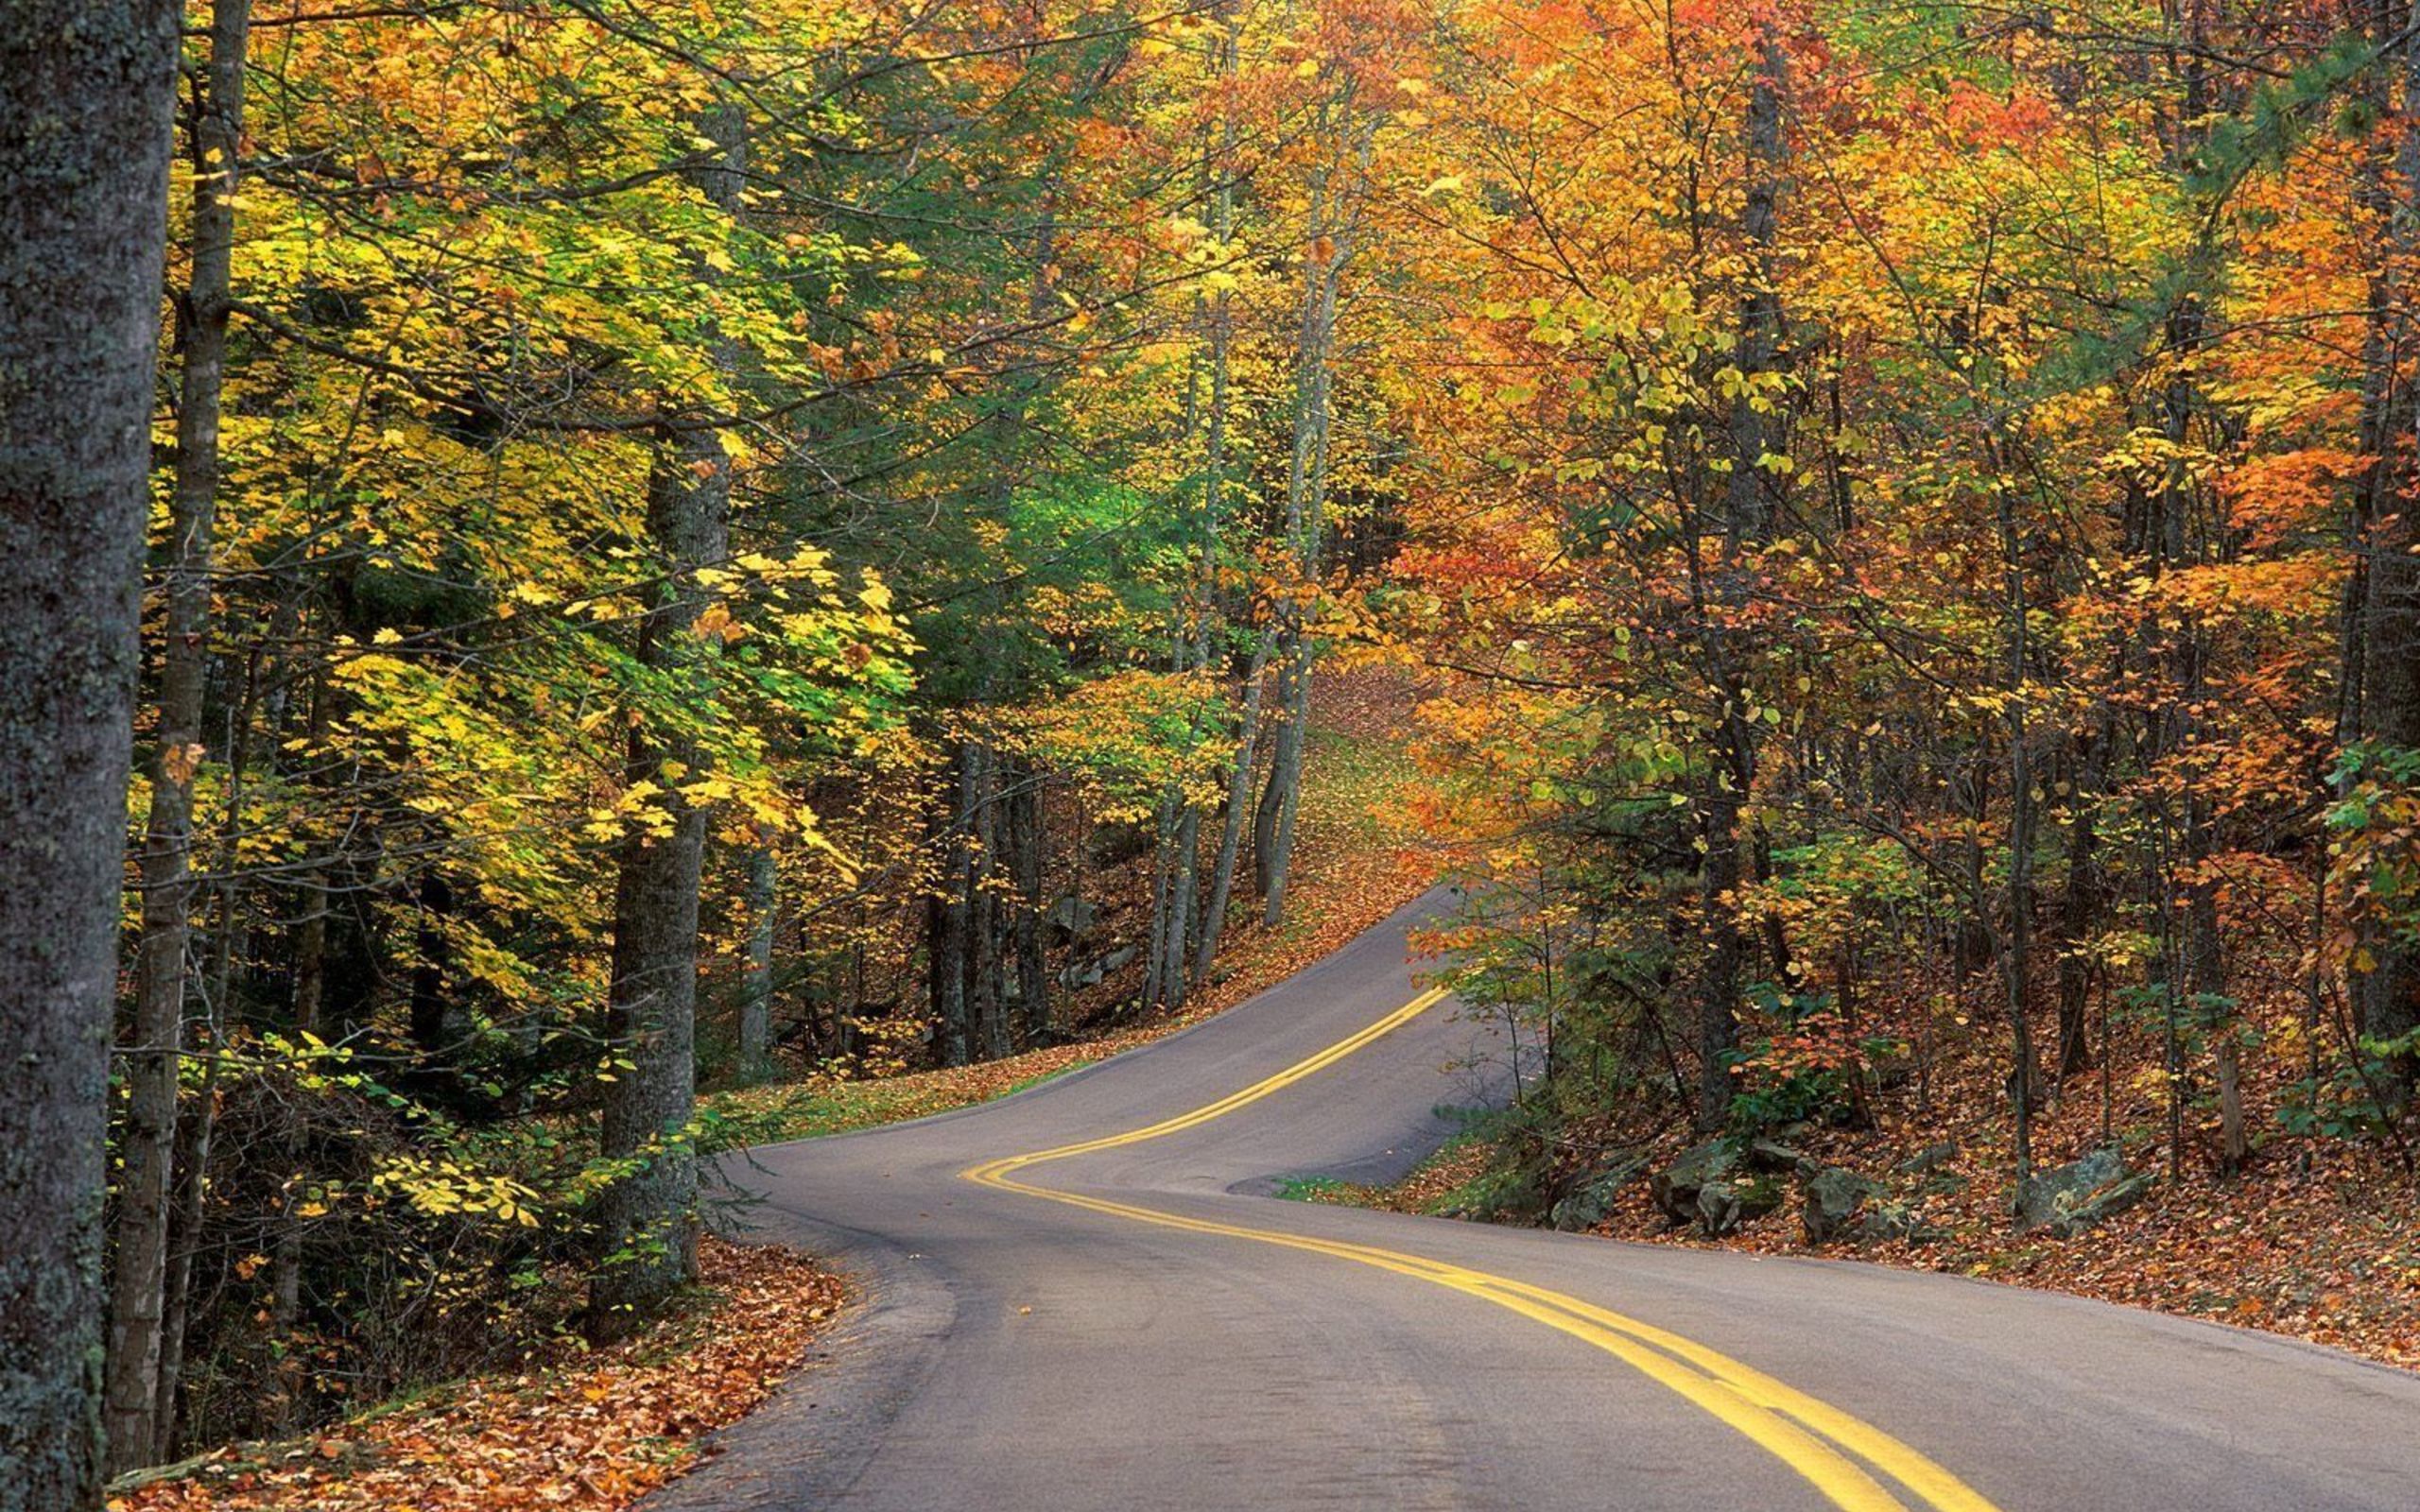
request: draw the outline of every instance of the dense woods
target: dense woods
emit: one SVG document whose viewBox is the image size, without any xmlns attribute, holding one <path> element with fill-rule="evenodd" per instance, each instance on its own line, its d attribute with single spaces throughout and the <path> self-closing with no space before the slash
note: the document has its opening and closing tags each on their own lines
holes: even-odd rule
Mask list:
<svg viewBox="0 0 2420 1512">
<path fill-rule="evenodd" d="M 97 1485 L 71 1338 L 91 1343 L 111 1472 L 310 1424 L 565 1333 L 617 1334 L 691 1280 L 700 1215 L 729 1197 L 704 1157 L 760 1134 L 699 1090 L 990 1060 L 1188 1003 L 1239 928 L 1285 921 L 1318 687 L 1338 664 L 1393 664 L 1423 689 L 1413 809 L 1468 887 L 1434 940 L 1461 996 L 1539 1051 L 1501 1140 L 1509 1162 L 1551 1185 L 1582 1149 L 1864 1121 L 1926 1103 L 1944 1064 L 1987 1057 L 2002 1178 L 2034 1175 L 2045 1111 L 2092 1100 L 2099 1135 L 2185 1183 L 2340 1151 L 2409 1171 L 2420 1050 L 2420 42 L 2400 0 L 2096 0 L 2083 5 L 1226 0 L 1179 7 L 771 0 L 220 0 L 188 9 L 170 131 L 160 8 L 39 6 L 5 41 L 0 637 L 10 677 L 0 815 L 0 1051 L 44 1073 L 1 1090 L 0 1218 L 61 1244 L 0 1255 L 0 1461 L 45 1478 L 0 1507 L 74 1505 Z M 104 1181 L 96 1023 L 114 1013 Z M 124 414 L 149 399 L 148 486 Z"/>
</svg>

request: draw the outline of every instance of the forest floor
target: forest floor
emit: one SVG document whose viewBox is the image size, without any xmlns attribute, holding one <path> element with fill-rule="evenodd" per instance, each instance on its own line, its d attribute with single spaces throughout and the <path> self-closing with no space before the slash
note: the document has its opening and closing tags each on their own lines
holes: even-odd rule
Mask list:
<svg viewBox="0 0 2420 1512">
<path fill-rule="evenodd" d="M 2105 1111 L 2100 1074 L 2087 1070 L 2040 1116 L 2035 1135 L 2037 1170 L 2076 1159 L 2109 1138 L 2125 1149 L 2130 1165 L 2158 1177 L 2141 1204 L 2071 1238 L 2016 1231 L 2010 1210 L 2012 1160 L 2000 1047 L 1980 1042 L 1947 1048 L 1921 1093 L 1905 1087 L 1878 1098 L 1867 1127 L 1793 1127 L 1785 1140 L 1821 1164 L 1844 1166 L 1881 1183 L 1932 1230 L 1927 1242 L 1809 1244 L 1797 1194 L 1719 1240 L 1673 1224 L 1655 1207 L 1643 1178 L 1621 1187 L 1591 1233 L 1634 1242 L 1851 1259 L 2044 1289 L 2301 1338 L 2420 1370 L 2420 1191 L 2396 1160 L 2376 1146 L 2290 1136 L 2273 1125 L 2243 1175 L 2222 1178 L 2213 1168 L 2200 1114 L 2187 1118 L 2182 1168 L 2170 1172 L 2164 1155 L 2164 1110 L 2152 1079 L 2118 1077 Z M 1314 1180 L 1295 1183 L 1291 1195 L 1315 1200 L 1465 1216 L 1500 1156 L 1484 1133 L 1451 1144 L 1394 1188 L 1374 1189 Z M 1683 1126 L 1619 1146 L 1622 1157 L 1655 1168 L 1696 1141 Z M 2269 1082 L 2249 1087 L 2255 1106 L 2276 1107 L 2286 1070 L 2280 1066 Z M 2149 1046 L 2129 1047 L 2118 1063 L 2141 1065 Z M 1616 1148 L 1611 1140 L 1595 1151 L 1599 1170 Z"/>
<path fill-rule="evenodd" d="M 993 1100 L 1175 1032 L 1232 1006 L 1340 948 L 1433 885 L 1446 860 L 1408 825 L 1397 793 L 1410 774 L 1407 740 L 1414 691 L 1398 672 L 1372 669 L 1333 674 L 1317 682 L 1296 856 L 1284 919 L 1273 929 L 1261 924 L 1255 901 L 1240 895 L 1234 903 L 1213 982 L 1181 1011 L 1125 1016 L 1102 1005 L 1132 1001 L 1143 971 L 1139 961 L 1063 1008 L 1079 1038 L 989 1063 L 872 1078 L 815 1074 L 729 1090 L 708 1097 L 708 1105 L 758 1143 L 826 1135 L 942 1112 Z M 1150 878 L 1148 858 L 1101 881 L 1096 901 L 1105 920 L 1147 919 Z"/>
<path fill-rule="evenodd" d="M 795 1251 L 705 1240 L 700 1288 L 687 1302 L 634 1338 L 591 1351 L 569 1340 L 511 1374 L 475 1378 L 385 1403 L 335 1427 L 285 1442 L 236 1444 L 121 1484 L 109 1502 L 112 1512 L 494 1512 L 523 1508 L 617 1512 L 694 1464 L 708 1434 L 743 1417 L 799 1367 L 847 1296 L 847 1283 Z M 1443 864 L 1403 822 L 1395 796 L 1409 768 L 1405 735 L 1414 692 L 1398 675 L 1377 670 L 1327 677 L 1317 699 L 1287 920 L 1268 929 L 1249 899 L 1238 899 L 1216 981 L 1182 1012 L 1119 1016 L 1102 1006 L 1132 995 L 1138 966 L 1067 1005 L 1080 1039 L 979 1065 L 860 1080 L 816 1074 L 714 1092 L 702 1101 L 757 1142 L 805 1138 L 888 1124 L 986 1102 L 1177 1031 L 1235 1005 L 1328 954 L 1431 886 Z M 1146 864 L 1101 879 L 1100 912 L 1112 920 L 1149 906 Z"/>
<path fill-rule="evenodd" d="M 541 1508 L 562 1512 L 615 1512 L 690 1467 L 708 1434 L 745 1416 L 798 1367 L 843 1303 L 845 1283 L 797 1253 L 774 1247 L 736 1246 L 708 1238 L 701 1244 L 700 1287 L 680 1306 L 629 1340 L 593 1349 L 568 1339 L 510 1375 L 477 1377 L 401 1399 L 306 1436 L 284 1442 L 237 1444 L 119 1485 L 107 1504 L 113 1512 L 499 1512 Z"/>
</svg>

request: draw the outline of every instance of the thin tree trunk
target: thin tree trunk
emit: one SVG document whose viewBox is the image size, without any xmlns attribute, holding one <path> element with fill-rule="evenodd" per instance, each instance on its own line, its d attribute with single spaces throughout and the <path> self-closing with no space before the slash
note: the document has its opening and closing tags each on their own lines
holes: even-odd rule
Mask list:
<svg viewBox="0 0 2420 1512">
<path fill-rule="evenodd" d="M 1254 754 L 1258 743 L 1267 663 L 1275 640 L 1273 627 L 1260 634 L 1247 675 L 1245 699 L 1230 777 L 1219 847 L 1200 927 L 1200 940 L 1193 966 L 1193 987 L 1198 990 L 1211 975 L 1226 920 L 1247 816 L 1251 812 Z"/>
<path fill-rule="evenodd" d="M 98 1505 L 102 1469 L 102 1229 L 108 1081 L 147 499 L 147 482 L 178 47 L 178 8 L 163 0 L 17 0 L 0 39 L 0 1512 L 78 1512 Z"/>
<path fill-rule="evenodd" d="M 987 743 L 974 747 L 974 846 L 968 908 L 972 937 L 969 990 L 976 1042 L 983 1059 L 1002 1059 L 1012 1052 L 1006 989 L 1007 913 L 995 879 L 999 860 L 1001 814 L 998 752 Z"/>
<path fill-rule="evenodd" d="M 2085 737 L 2091 743 L 2077 781 L 2071 784 L 2073 810 L 2068 820 L 2064 848 L 2066 881 L 2055 923 L 2058 956 L 2058 1016 L 2057 1074 L 2062 1084 L 2090 1065 L 2087 1009 L 2094 969 L 2087 946 L 2104 905 L 2098 861 L 2098 821 L 2094 806 L 2100 787 L 2104 737 L 2097 734 Z"/>
<path fill-rule="evenodd" d="M 154 1414 L 154 1438 L 149 1458 L 157 1464 L 175 1458 L 179 1399 L 189 1323 L 193 1263 L 202 1237 L 209 1164 L 215 1133 L 217 1086 L 223 1057 L 214 1039 L 194 1108 L 183 1120 L 176 1158 L 179 1178 L 173 1203 L 172 1246 L 164 1279 L 161 1349 Z"/>
<path fill-rule="evenodd" d="M 2004 992 L 2012 1029 L 2014 1066 L 2010 1082 L 2014 1108 L 2016 1178 L 2022 1183 L 2032 1173 L 2032 1128 L 2039 1076 L 2029 1009 L 2032 913 L 2031 892 L 2035 808 L 2023 687 L 2028 652 L 2027 605 L 2022 546 L 2012 490 L 2002 489 L 1998 497 L 2008 611 L 2009 770 L 2011 781 L 2007 895 L 2008 927 L 2001 953 Z"/>
<path fill-rule="evenodd" d="M 1282 644 L 1281 724 L 1255 826 L 1255 879 L 1264 902 L 1264 923 L 1273 928 L 1281 919 L 1296 834 L 1305 761 L 1313 654 L 1304 596 L 1312 593 L 1320 572 L 1330 435 L 1338 293 L 1349 229 L 1339 208 L 1343 195 L 1334 177 L 1346 164 L 1352 105 L 1349 96 L 1331 108 L 1340 113 L 1330 164 L 1313 174 L 1305 254 L 1305 286 L 1296 359 L 1296 388 L 1287 498 L 1287 538 L 1297 576 L 1278 611 Z"/>
<path fill-rule="evenodd" d="M 2420 257 L 2420 53 L 2394 7 L 2380 6 L 2380 37 L 2393 36 L 2402 81 L 2402 125 L 2390 175 L 2379 195 L 2388 212 L 2390 270 L 2383 301 L 2374 296 L 2373 319 L 2384 319 L 2386 331 L 2368 345 L 2374 370 L 2365 392 L 2364 450 L 2369 455 L 2367 550 L 2360 643 L 2361 732 L 2369 741 L 2402 749 L 2420 747 L 2420 520 L 2412 488 L 2420 408 L 2400 368 L 2420 342 L 2420 328 L 2397 274 Z M 2374 967 L 2357 982 L 2362 1034 L 2369 1040 L 2397 1043 L 2420 1028 L 2420 947 L 2371 923 L 2362 932 Z M 2389 1057 L 2380 1084 L 2390 1102 L 2399 1108 L 2411 1098 L 2416 1057 L 2409 1052 Z"/>
<path fill-rule="evenodd" d="M 972 846 L 964 826 L 973 807 L 969 744 L 960 740 L 950 747 L 942 819 L 935 842 L 940 849 L 934 894 L 927 903 L 927 988 L 943 1066 L 968 1065 L 972 1044 L 967 997 L 969 913 L 973 868 Z"/>
<path fill-rule="evenodd" d="M 749 851 L 747 905 L 750 929 L 740 998 L 737 1029 L 737 1054 L 741 1075 L 752 1077 L 760 1074 L 769 1063 L 776 917 L 779 902 L 779 871 L 776 854 L 770 844 L 760 842 Z"/>
<path fill-rule="evenodd" d="M 112 1278 L 105 1427 L 112 1473 L 146 1464 L 154 1445 L 163 1296 L 167 1252 L 192 889 L 193 780 L 200 759 L 211 614 L 213 538 L 220 472 L 220 419 L 230 311 L 233 239 L 250 0 L 224 0 L 213 12 L 208 70 L 195 114 L 191 281 L 179 311 L 182 357 L 157 738 L 150 766 L 151 797 L 141 858 L 143 887 L 131 1047 L 126 1058 L 128 1107 L 118 1144 L 121 1159 Z"/>
</svg>

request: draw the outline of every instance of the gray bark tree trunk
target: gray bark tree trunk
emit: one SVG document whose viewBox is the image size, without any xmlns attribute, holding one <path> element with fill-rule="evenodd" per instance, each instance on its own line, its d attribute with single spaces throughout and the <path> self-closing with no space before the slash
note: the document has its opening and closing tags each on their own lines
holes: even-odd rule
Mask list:
<svg viewBox="0 0 2420 1512">
<path fill-rule="evenodd" d="M 1247 673 L 1244 705 L 1236 740 L 1236 753 L 1230 774 L 1219 845 L 1201 921 L 1200 939 L 1193 966 L 1193 986 L 1197 990 L 1210 978 L 1226 920 L 1247 817 L 1251 814 L 1254 756 L 1259 737 L 1267 666 L 1276 634 L 1273 628 L 1263 630 Z"/>
<path fill-rule="evenodd" d="M 760 844 L 750 851 L 747 904 L 750 928 L 737 1022 L 737 1056 L 742 1075 L 752 1076 L 762 1072 L 769 1062 L 776 917 L 779 904 L 779 872 L 776 855 L 770 844 Z"/>
<path fill-rule="evenodd" d="M 131 1045 L 127 1056 L 128 1106 L 118 1145 L 122 1161 L 113 1247 L 105 1416 L 112 1473 L 147 1464 L 154 1448 L 182 1033 L 192 905 L 193 781 L 200 757 L 211 612 L 215 515 L 220 476 L 220 420 L 232 285 L 233 222 L 250 9 L 248 0 L 223 0 L 213 12 L 208 66 L 193 121 L 192 271 L 178 322 L 182 355 L 157 735 L 150 766 L 151 799 L 140 859 L 143 885 Z"/>
<path fill-rule="evenodd" d="M 942 796 L 942 816 L 936 834 L 939 857 L 934 895 L 928 900 L 926 965 L 929 1001 L 942 1065 L 968 1065 L 974 1047 L 968 995 L 970 912 L 975 863 L 968 825 L 975 798 L 969 744 L 961 741 L 952 747 Z"/>
<path fill-rule="evenodd" d="M 1324 172 L 1313 184 L 1303 320 L 1298 341 L 1296 390 L 1288 492 L 1287 538 L 1301 580 L 1295 592 L 1305 593 L 1318 571 L 1323 518 L 1339 262 L 1342 259 L 1328 209 L 1332 190 Z M 1312 648 L 1304 605 L 1291 595 L 1280 607 L 1278 620 L 1283 645 L 1279 725 L 1266 787 L 1255 819 L 1255 878 L 1264 904 L 1264 922 L 1271 927 L 1281 920 L 1297 825 L 1308 713 Z"/>
<path fill-rule="evenodd" d="M 102 1459 L 102 1215 L 107 1094 L 147 494 L 147 480 L 178 45 L 179 8 L 163 0 L 10 0 L 0 30 L 0 1512 L 78 1512 L 99 1503 Z"/>
<path fill-rule="evenodd" d="M 1009 850 L 1017 900 L 1011 941 L 1016 964 L 1016 1031 L 1023 1045 L 1032 1045 L 1050 1029 L 1050 976 L 1044 949 L 1042 925 L 1045 908 L 1046 814 L 1040 775 L 1029 759 L 1014 758 L 1007 768 L 1007 792 L 1004 801 Z"/>
<path fill-rule="evenodd" d="M 696 1162 L 683 1134 L 693 1111 L 700 891 L 708 813 L 680 798 L 669 765 L 695 772 L 700 756 L 692 738 L 660 732 L 640 721 L 630 733 L 629 780 L 662 786 L 672 823 L 668 834 L 632 836 L 624 843 L 614 907 L 608 1034 L 626 1048 L 631 1067 L 606 1087 L 600 1149 L 633 1165 L 599 1198 L 599 1238 L 608 1258 L 592 1285 L 592 1305 L 599 1327 L 608 1332 L 691 1280 L 695 1266 Z M 666 672 L 701 702 L 712 696 L 716 648 L 693 627 L 712 596 L 696 579 L 699 568 L 721 564 L 728 557 L 731 457 L 713 425 L 669 425 L 658 443 L 648 486 L 647 530 L 662 576 L 638 634 L 637 659 L 644 667 Z M 721 158 L 693 175 L 704 196 L 736 222 L 745 163 L 745 121 L 736 108 L 721 107 L 705 113 L 700 131 L 721 148 Z"/>
</svg>

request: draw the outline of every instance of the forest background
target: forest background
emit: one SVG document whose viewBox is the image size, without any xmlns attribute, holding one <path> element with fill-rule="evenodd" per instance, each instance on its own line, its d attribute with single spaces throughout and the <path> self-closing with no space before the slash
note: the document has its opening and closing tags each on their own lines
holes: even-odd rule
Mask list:
<svg viewBox="0 0 2420 1512">
<path fill-rule="evenodd" d="M 2401 0 L 2084 0 L 2077 5 L 1227 0 L 1186 6 L 589 0 L 223 0 L 186 18 L 174 138 L 110 1112 L 106 1251 L 60 1249 L 105 1330 L 109 1468 L 309 1425 L 568 1336 L 627 1333 L 691 1282 L 713 1153 L 784 1131 L 785 1097 L 709 1092 L 989 1062 L 1180 1013 L 1223 981 L 1222 951 L 1286 927 L 1308 769 L 1399 740 L 1411 768 L 1372 799 L 1416 830 L 1395 870 L 1466 885 L 1430 943 L 1465 1002 L 1536 1043 L 1537 1074 L 1468 1150 L 1466 1210 L 1620 1228 L 1626 1212 L 1725 1239 L 1778 1202 L 1778 1179 L 1908 1156 L 1956 1186 L 1849 1188 L 1836 1239 L 1905 1246 L 1943 1220 L 2063 1232 L 2144 1195 L 2176 1214 L 2295 1191 L 2304 1220 L 2374 1237 L 2409 1205 L 2420 1020 L 2420 545 L 2410 506 L 2420 472 L 2420 45 Z M 1340 674 L 1394 690 L 1402 731 L 1322 741 L 1313 713 Z M 2350 1284 L 2401 1297 L 2420 1270 L 2408 1240 L 2356 1238 Z"/>
</svg>

